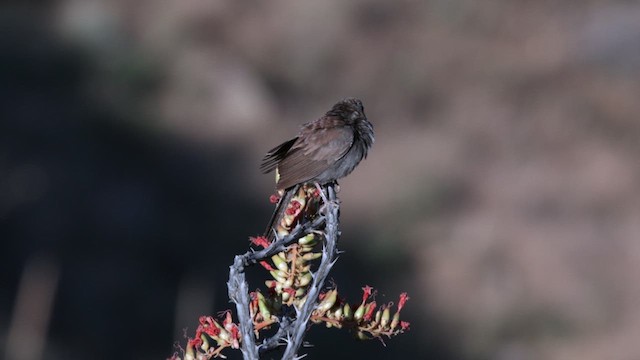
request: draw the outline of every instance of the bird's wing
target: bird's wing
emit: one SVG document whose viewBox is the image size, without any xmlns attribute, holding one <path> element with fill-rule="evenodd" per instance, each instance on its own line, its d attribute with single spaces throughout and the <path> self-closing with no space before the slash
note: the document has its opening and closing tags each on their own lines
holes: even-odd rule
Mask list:
<svg viewBox="0 0 640 360">
<path fill-rule="evenodd" d="M 277 165 L 279 175 L 278 188 L 285 189 L 299 183 L 305 182 L 312 179 L 331 167 L 348 152 L 354 141 L 353 127 L 344 125 L 325 117 L 319 121 L 306 125 L 297 138 L 292 144 L 286 154 L 282 157 Z"/>
<path fill-rule="evenodd" d="M 277 167 L 279 162 L 282 160 L 294 144 L 298 138 L 296 137 L 281 144 L 268 151 L 263 159 L 261 164 L 260 169 L 263 173 L 268 173 L 272 171 Z"/>
</svg>

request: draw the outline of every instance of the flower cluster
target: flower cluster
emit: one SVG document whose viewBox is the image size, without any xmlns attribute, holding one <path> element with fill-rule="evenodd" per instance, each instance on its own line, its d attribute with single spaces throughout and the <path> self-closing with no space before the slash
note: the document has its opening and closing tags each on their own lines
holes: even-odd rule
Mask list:
<svg viewBox="0 0 640 360">
<path fill-rule="evenodd" d="M 281 241 L 294 232 L 299 235 L 292 239 L 287 239 L 287 244 L 272 244 L 267 237 L 254 237 L 250 238 L 253 245 L 265 249 L 273 245 L 282 251 L 271 256 L 257 257 L 253 262 L 258 262 L 269 272 L 271 279 L 265 281 L 266 291 L 257 290 L 249 294 L 248 306 L 255 337 L 259 339 L 261 331 L 276 325 L 282 326 L 283 313 L 287 307 L 303 308 L 307 303 L 310 285 L 317 283 L 317 264 L 323 256 L 323 250 L 320 245 L 325 244 L 326 233 L 321 226 L 323 220 L 320 209 L 324 198 L 317 186 L 310 184 L 304 184 L 282 199 L 289 201 L 273 229 L 276 233 L 276 242 Z M 400 295 L 397 305 L 391 302 L 379 306 L 375 300 L 375 291 L 370 287 L 365 285 L 361 302 L 352 305 L 339 296 L 337 288 L 330 289 L 319 295 L 312 305 L 309 320 L 313 323 L 323 323 L 328 327 L 351 329 L 358 339 L 380 339 L 397 335 L 409 329 L 409 323 L 400 320 L 400 313 L 409 298 L 405 292 Z M 210 316 L 202 316 L 194 337 L 188 340 L 187 347 L 183 350 L 184 360 L 198 360 L 225 356 L 220 352 L 226 348 L 238 349 L 243 339 L 248 342 L 252 338 L 241 338 L 238 326 L 232 320 L 231 312 L 227 310 L 221 323 Z M 310 231 L 295 230 L 297 225 L 308 225 L 312 220 L 321 225 L 312 227 Z M 275 203 L 279 200 L 278 196 L 273 195 L 270 200 Z M 181 360 L 176 353 L 172 360 Z"/>
<path fill-rule="evenodd" d="M 407 293 L 401 293 L 395 313 L 391 316 L 391 308 L 395 305 L 391 302 L 378 307 L 377 303 L 373 300 L 369 301 L 373 294 L 373 288 L 366 286 L 363 289 L 363 297 L 360 305 L 352 306 L 341 299 L 338 295 L 337 289 L 333 289 L 321 294 L 321 300 L 312 315 L 311 320 L 316 323 L 324 322 L 327 327 L 346 328 L 355 329 L 357 338 L 362 339 L 381 338 L 383 335 L 389 337 L 400 334 L 409 329 L 409 323 L 404 321 L 400 321 L 400 313 L 406 302 L 409 298 Z"/>
<path fill-rule="evenodd" d="M 240 348 L 240 338 L 238 325 L 232 322 L 231 311 L 226 311 L 224 319 L 221 324 L 211 316 L 201 316 L 199 320 L 200 323 L 196 331 L 195 337 L 188 340 L 187 347 L 184 352 L 184 360 L 193 360 L 208 359 L 216 357 L 224 357 L 221 353 L 222 350 L 229 347 L 236 349 Z M 179 359 L 176 354 L 172 359 Z"/>
<path fill-rule="evenodd" d="M 318 215 L 318 207 L 320 203 L 320 192 L 315 185 L 309 184 L 303 184 L 292 197 L 288 204 L 285 204 L 286 208 L 282 217 L 278 223 L 274 224 L 274 230 L 280 238 L 289 234 L 291 230 L 296 225 L 304 220 L 308 220 Z M 273 200 L 274 195 L 272 195 Z"/>
<path fill-rule="evenodd" d="M 283 304 L 290 305 L 298 305 L 304 298 L 307 292 L 307 289 L 312 280 L 311 266 L 310 262 L 323 256 L 321 252 L 314 252 L 314 247 L 318 242 L 319 235 L 312 233 L 301 238 L 285 252 L 281 252 L 271 257 L 272 265 L 267 263 L 262 264 L 270 273 L 274 280 L 267 280 L 265 284 L 276 296 L 280 298 Z"/>
</svg>

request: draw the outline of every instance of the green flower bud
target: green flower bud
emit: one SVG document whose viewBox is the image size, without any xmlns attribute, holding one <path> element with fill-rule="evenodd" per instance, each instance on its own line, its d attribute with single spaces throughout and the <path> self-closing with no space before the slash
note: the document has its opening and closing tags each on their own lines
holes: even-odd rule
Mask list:
<svg viewBox="0 0 640 360">
<path fill-rule="evenodd" d="M 231 336 L 229 332 L 223 329 L 222 328 L 219 334 L 218 333 L 218 338 L 220 339 L 216 339 L 218 343 L 218 345 L 221 345 L 225 343 L 228 343 L 231 338 Z"/>
<path fill-rule="evenodd" d="M 355 312 L 354 317 L 354 318 L 356 321 L 360 321 L 364 315 L 365 313 L 366 308 L 364 305 L 360 305 Z"/>
<path fill-rule="evenodd" d="M 385 307 L 382 313 L 382 316 L 380 320 L 380 323 L 383 328 L 386 328 L 389 323 L 390 317 L 390 311 L 388 307 Z"/>
<path fill-rule="evenodd" d="M 298 278 L 298 286 L 305 286 L 309 284 L 312 280 L 312 275 L 310 272 L 306 272 L 301 274 L 300 274 Z"/>
<path fill-rule="evenodd" d="M 351 308 L 349 304 L 347 303 L 346 303 L 343 308 L 344 316 L 345 320 L 350 321 L 353 319 L 353 313 Z"/>
<path fill-rule="evenodd" d="M 205 351 L 207 351 L 210 347 L 209 341 L 207 336 L 203 333 L 200 337 L 202 341 L 201 349 Z"/>
<path fill-rule="evenodd" d="M 195 357 L 195 352 L 193 346 L 190 341 L 187 343 L 187 347 L 184 356 L 185 354 L 184 360 L 196 360 Z"/>
<path fill-rule="evenodd" d="M 303 255 L 302 258 L 307 261 L 311 261 L 320 258 L 322 255 L 322 253 L 314 253 L 310 252 Z"/>
<path fill-rule="evenodd" d="M 334 289 L 327 292 L 324 298 L 320 304 L 316 308 L 319 313 L 324 313 L 333 307 L 337 300 L 337 290 Z"/>
<path fill-rule="evenodd" d="M 286 271 L 290 268 L 289 267 L 286 261 L 282 259 L 282 257 L 277 254 L 271 257 L 272 260 L 277 269 L 278 269 L 282 271 Z"/>
<path fill-rule="evenodd" d="M 265 320 L 267 320 L 271 318 L 271 314 L 267 306 L 266 301 L 262 293 L 261 292 L 257 292 L 259 311 Z"/>
<path fill-rule="evenodd" d="M 390 325 L 390 329 L 393 330 L 397 327 L 400 322 L 400 313 L 398 312 L 396 312 L 393 317 Z"/>
<path fill-rule="evenodd" d="M 286 278 L 282 276 L 279 275 L 283 273 L 280 271 L 279 271 L 274 270 L 270 271 L 271 276 L 278 282 L 280 283 L 284 283 L 286 280 Z"/>
<path fill-rule="evenodd" d="M 316 242 L 315 243 L 316 238 L 314 233 L 311 233 L 303 237 L 301 237 L 298 241 L 298 243 L 301 245 L 308 245 L 312 243 L 315 244 Z"/>
<path fill-rule="evenodd" d="M 306 287 L 301 287 L 296 290 L 295 295 L 296 298 L 300 298 L 302 296 L 306 293 L 307 289 Z"/>
<path fill-rule="evenodd" d="M 342 317 L 343 312 L 343 308 L 342 307 L 338 307 L 338 309 L 333 313 L 335 314 L 333 314 L 336 319 L 341 319 Z"/>
</svg>

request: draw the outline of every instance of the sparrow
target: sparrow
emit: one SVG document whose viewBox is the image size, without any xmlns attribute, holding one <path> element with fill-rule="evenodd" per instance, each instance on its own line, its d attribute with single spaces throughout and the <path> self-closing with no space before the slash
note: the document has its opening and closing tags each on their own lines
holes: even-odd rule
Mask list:
<svg viewBox="0 0 640 360">
<path fill-rule="evenodd" d="M 333 182 L 350 174 L 361 161 L 367 157 L 368 152 L 374 141 L 373 125 L 367 120 L 361 100 L 353 98 L 346 98 L 336 103 L 325 115 L 314 121 L 304 124 L 297 136 L 269 150 L 262 160 L 260 169 L 264 174 L 276 170 L 276 190 L 282 194 L 264 236 L 271 240 L 273 236 L 272 227 L 280 221 L 287 205 L 300 186 L 305 183 L 313 183 L 322 185 Z"/>
</svg>

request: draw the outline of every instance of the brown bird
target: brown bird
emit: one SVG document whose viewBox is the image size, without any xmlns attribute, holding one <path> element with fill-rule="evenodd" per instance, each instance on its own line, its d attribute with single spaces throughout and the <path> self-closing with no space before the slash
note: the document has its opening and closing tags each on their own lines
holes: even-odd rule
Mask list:
<svg viewBox="0 0 640 360">
<path fill-rule="evenodd" d="M 374 141 L 373 127 L 364 114 L 364 109 L 361 101 L 354 98 L 348 98 L 338 102 L 321 118 L 303 125 L 298 136 L 279 145 L 269 151 L 263 159 L 260 168 L 263 173 L 268 173 L 276 169 L 277 175 L 277 182 L 276 189 L 284 192 L 268 225 L 265 236 L 272 239 L 272 227 L 281 219 L 284 205 L 285 209 L 297 189 L 297 185 L 305 183 L 317 183 L 321 185 L 335 181 L 350 174 L 362 159 L 366 158 L 369 149 Z"/>
</svg>

